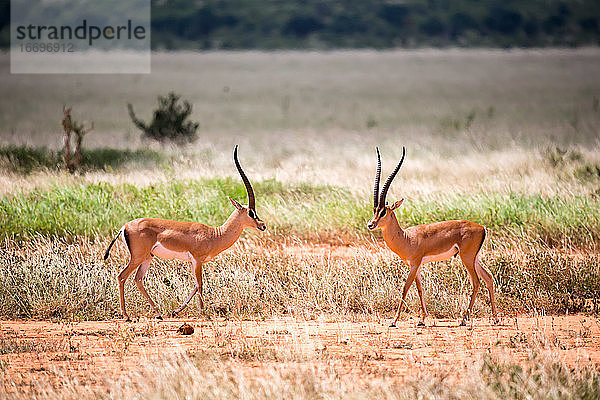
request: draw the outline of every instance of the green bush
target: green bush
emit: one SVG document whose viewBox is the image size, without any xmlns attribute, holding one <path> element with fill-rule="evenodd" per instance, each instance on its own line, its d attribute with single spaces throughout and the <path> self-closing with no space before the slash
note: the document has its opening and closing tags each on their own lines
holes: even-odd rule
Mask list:
<svg viewBox="0 0 600 400">
<path fill-rule="evenodd" d="M 168 141 L 176 143 L 181 145 L 187 143 L 195 141 L 197 137 L 195 132 L 200 124 L 190 121 L 186 121 L 192 110 L 191 104 L 185 100 L 179 105 L 180 96 L 171 91 L 167 96 L 158 96 L 159 107 L 153 113 L 153 118 L 150 124 L 145 123 L 136 117 L 131 104 L 128 104 L 129 114 L 134 124 L 142 131 L 144 136 L 162 143 Z"/>
</svg>

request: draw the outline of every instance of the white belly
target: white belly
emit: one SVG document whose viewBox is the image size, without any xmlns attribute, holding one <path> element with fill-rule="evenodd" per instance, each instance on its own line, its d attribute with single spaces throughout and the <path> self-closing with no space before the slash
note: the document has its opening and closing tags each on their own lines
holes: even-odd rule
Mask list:
<svg viewBox="0 0 600 400">
<path fill-rule="evenodd" d="M 447 251 L 435 254 L 429 254 L 426 256 L 422 258 L 421 264 L 425 264 L 425 263 L 445 260 L 450 258 L 456 254 L 457 254 L 458 250 L 459 250 L 458 245 L 454 244 L 456 245 L 453 246 L 448 250 Z"/>
<path fill-rule="evenodd" d="M 193 257 L 189 251 L 179 252 L 171 250 L 163 246 L 160 242 L 156 242 L 151 251 L 152 255 L 165 259 L 177 259 L 191 262 L 193 259 Z"/>
</svg>

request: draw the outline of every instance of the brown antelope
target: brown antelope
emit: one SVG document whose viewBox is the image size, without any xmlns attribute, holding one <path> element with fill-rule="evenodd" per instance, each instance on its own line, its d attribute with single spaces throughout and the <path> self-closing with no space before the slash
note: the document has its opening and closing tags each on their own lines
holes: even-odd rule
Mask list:
<svg viewBox="0 0 600 400">
<path fill-rule="evenodd" d="M 252 228 L 262 231 L 266 229 L 265 223 L 258 217 L 255 208 L 255 199 L 253 189 L 238 160 L 236 146 L 234 150 L 234 162 L 248 193 L 248 206 L 243 206 L 235 200 L 228 197 L 235 209 L 226 221 L 221 226 L 213 227 L 199 223 L 174 221 L 165 219 L 139 218 L 126 223 L 121 228 L 110 244 L 103 259 L 107 260 L 111 248 L 120 234 L 123 234 L 124 241 L 130 254 L 130 260 L 128 264 L 119 274 L 117 279 L 119 288 L 121 313 L 124 319 L 131 321 L 125 309 L 124 284 L 136 268 L 135 282 L 139 290 L 148 301 L 154 310 L 158 319 L 163 319 L 156 305 L 144 288 L 143 279 L 150 266 L 151 260 L 155 256 L 165 259 L 177 259 L 190 262 L 195 276 L 196 284 L 191 293 L 182 305 L 173 311 L 173 317 L 185 308 L 198 291 L 201 310 L 203 308 L 202 291 L 202 265 L 233 245 L 238 239 L 245 228 Z"/>
<path fill-rule="evenodd" d="M 379 185 L 381 170 L 381 163 L 379 150 L 377 147 L 377 169 L 374 186 L 374 199 L 373 216 L 366 225 L 370 231 L 380 227 L 385 242 L 390 249 L 406 262 L 410 269 L 407 279 L 403 288 L 402 297 L 394 320 L 390 326 L 395 327 L 405 304 L 405 299 L 411 284 L 415 281 L 420 300 L 422 311 L 422 318 L 418 325 L 423 327 L 427 312 L 423 296 L 422 282 L 419 269 L 421 265 L 429 262 L 446 260 L 454 256 L 459 255 L 469 274 L 473 286 L 473 290 L 467 310 L 460 325 L 465 325 L 470 316 L 475 299 L 479 289 L 481 278 L 485 283 L 489 292 L 494 322 L 498 322 L 494 298 L 494 289 L 493 278 L 490 272 L 479 263 L 478 256 L 486 236 L 486 229 L 482 225 L 466 220 L 454 220 L 414 226 L 403 229 L 399 225 L 394 212 L 402 203 L 404 199 L 397 201 L 389 207 L 386 203 L 386 197 L 389 187 L 404 161 L 405 155 L 404 147 L 401 160 L 386 181 L 379 195 Z"/>
</svg>

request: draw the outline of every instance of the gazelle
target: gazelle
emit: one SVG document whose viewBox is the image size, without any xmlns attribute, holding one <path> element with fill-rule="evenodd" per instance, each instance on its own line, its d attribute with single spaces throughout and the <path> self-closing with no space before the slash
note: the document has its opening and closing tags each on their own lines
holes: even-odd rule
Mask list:
<svg viewBox="0 0 600 400">
<path fill-rule="evenodd" d="M 182 305 L 173 311 L 173 317 L 186 307 L 196 293 L 199 292 L 200 309 L 203 309 L 202 290 L 202 265 L 211 260 L 236 242 L 245 228 L 252 228 L 262 231 L 266 229 L 265 223 L 258 217 L 255 208 L 255 196 L 251 185 L 246 175 L 239 164 L 236 145 L 234 151 L 234 162 L 248 193 L 248 206 L 243 206 L 235 200 L 228 197 L 235 209 L 222 226 L 212 227 L 200 223 L 175 221 L 163 219 L 141 218 L 130 221 L 123 225 L 109 246 L 105 254 L 104 259 L 108 258 L 110 250 L 118 237 L 123 234 L 124 241 L 130 254 L 130 260 L 128 264 L 119 274 L 117 279 L 119 288 L 121 312 L 126 321 L 131 321 L 125 309 L 124 284 L 136 268 L 135 282 L 139 290 L 148 301 L 154 310 L 158 319 L 163 319 L 156 305 L 144 288 L 143 279 L 150 266 L 151 260 L 155 256 L 165 259 L 178 259 L 190 262 L 195 276 L 196 286 Z"/>
<path fill-rule="evenodd" d="M 380 152 L 377 147 L 377 169 L 374 186 L 374 199 L 373 216 L 367 224 L 368 230 L 381 229 L 384 241 L 390 249 L 406 262 L 410 269 L 407 279 L 403 288 L 402 297 L 394 320 L 390 326 L 395 327 L 405 304 L 405 299 L 411 284 L 415 281 L 420 300 L 422 311 L 422 318 L 418 325 L 424 326 L 427 312 L 424 300 L 421 278 L 419 268 L 424 264 L 429 262 L 446 260 L 454 256 L 459 255 L 469 274 L 473 289 L 467 311 L 462 320 L 461 325 L 465 325 L 470 316 L 474 302 L 480 286 L 480 279 L 484 280 L 489 292 L 494 322 L 498 322 L 494 297 L 494 290 L 493 277 L 489 271 L 479 263 L 478 256 L 486 236 L 486 229 L 482 225 L 466 220 L 457 220 L 440 222 L 409 227 L 404 229 L 399 226 L 394 211 L 403 203 L 403 198 L 390 206 L 386 205 L 386 197 L 389 187 L 404 161 L 405 155 L 404 146 L 401 160 L 386 181 L 380 194 L 379 187 L 381 168 Z"/>
</svg>

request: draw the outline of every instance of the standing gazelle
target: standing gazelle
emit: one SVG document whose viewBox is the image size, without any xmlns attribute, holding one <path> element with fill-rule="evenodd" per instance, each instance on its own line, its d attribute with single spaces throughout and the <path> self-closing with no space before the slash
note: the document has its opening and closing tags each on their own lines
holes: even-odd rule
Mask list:
<svg viewBox="0 0 600 400">
<path fill-rule="evenodd" d="M 389 248 L 408 264 L 410 270 L 402 294 L 402 299 L 391 327 L 396 325 L 405 304 L 405 299 L 412 282 L 416 281 L 417 290 L 419 295 L 422 311 L 422 319 L 418 324 L 423 327 L 427 312 L 423 296 L 422 283 L 419 269 L 421 265 L 429 262 L 446 260 L 454 256 L 459 255 L 470 276 L 473 288 L 467 311 L 462 320 L 461 325 L 465 325 L 470 316 L 474 302 L 480 286 L 480 279 L 484 280 L 489 292 L 494 321 L 498 322 L 494 298 L 494 289 L 493 278 L 490 272 L 479 263 L 478 256 L 486 236 L 486 228 L 474 222 L 463 220 L 454 220 L 414 226 L 402 229 L 399 225 L 394 212 L 402 203 L 404 199 L 397 201 L 391 206 L 386 205 L 386 194 L 394 178 L 402 165 L 405 155 L 405 149 L 403 148 L 402 159 L 387 179 L 380 194 L 378 193 L 381 170 L 380 151 L 377 147 L 377 169 L 374 187 L 374 214 L 367 226 L 370 231 L 380 227 L 383 234 L 383 238 Z"/>
<path fill-rule="evenodd" d="M 175 221 L 163 219 L 139 218 L 126 223 L 121 228 L 110 244 L 103 259 L 107 260 L 111 247 L 122 232 L 130 256 L 130 260 L 127 266 L 119 273 L 118 278 L 121 311 L 124 318 L 130 320 L 125 308 L 124 285 L 129 276 L 137 269 L 135 277 L 135 282 L 139 290 L 148 301 L 154 310 L 158 319 L 163 319 L 156 305 L 144 288 L 143 279 L 150 266 L 151 259 L 155 256 L 165 259 L 177 259 L 191 262 L 196 282 L 196 286 L 182 305 L 173 311 L 173 317 L 186 307 L 196 293 L 199 292 L 200 309 L 203 309 L 202 290 L 202 265 L 211 260 L 236 242 L 245 228 L 251 228 L 263 231 L 267 228 L 264 223 L 257 215 L 255 208 L 255 199 L 253 189 L 238 160 L 236 146 L 234 150 L 234 162 L 246 188 L 248 196 L 248 206 L 243 206 L 235 200 L 228 197 L 235 209 L 226 221 L 220 227 L 212 227 L 200 223 Z"/>
</svg>

